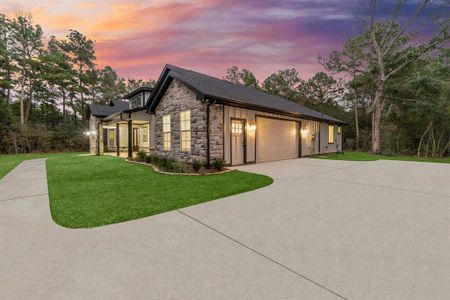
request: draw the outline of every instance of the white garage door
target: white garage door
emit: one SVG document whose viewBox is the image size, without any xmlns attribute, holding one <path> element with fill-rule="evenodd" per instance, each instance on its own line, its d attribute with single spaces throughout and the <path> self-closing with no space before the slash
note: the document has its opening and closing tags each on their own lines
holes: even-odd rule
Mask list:
<svg viewBox="0 0 450 300">
<path fill-rule="evenodd" d="M 256 121 L 257 125 L 256 130 L 256 162 L 265 162 L 286 159 L 298 158 L 299 153 L 298 148 L 297 122 L 261 117 L 257 117 Z"/>
</svg>

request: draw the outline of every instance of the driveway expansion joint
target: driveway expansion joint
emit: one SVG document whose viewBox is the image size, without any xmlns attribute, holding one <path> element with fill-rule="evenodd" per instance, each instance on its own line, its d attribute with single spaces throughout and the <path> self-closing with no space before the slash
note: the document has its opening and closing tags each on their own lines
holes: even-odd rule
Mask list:
<svg viewBox="0 0 450 300">
<path fill-rule="evenodd" d="M 1 199 L 0 202 L 4 202 L 8 201 L 17 200 L 21 199 L 34 197 L 48 195 L 48 193 L 39 193 L 41 194 L 36 194 L 30 195 L 19 197 L 5 199 Z"/>
<path fill-rule="evenodd" d="M 342 299 L 348 300 L 349 299 L 332 290 L 315 281 L 283 264 L 268 256 L 251 247 L 220 231 L 201 221 L 178 209 L 176 211 L 190 219 L 215 232 L 232 241 L 237 244 L 266 259 L 292 273 L 327 291 Z"/>
</svg>

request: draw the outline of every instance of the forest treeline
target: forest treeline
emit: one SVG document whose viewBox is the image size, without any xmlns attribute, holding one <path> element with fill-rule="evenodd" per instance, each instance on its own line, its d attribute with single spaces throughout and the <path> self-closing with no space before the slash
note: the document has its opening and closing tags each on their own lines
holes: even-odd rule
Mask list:
<svg viewBox="0 0 450 300">
<path fill-rule="evenodd" d="M 357 18 L 360 33 L 346 40 L 342 48 L 331 51 L 328 56 L 317 58 L 323 69 L 308 80 L 302 80 L 295 68 L 279 70 L 260 82 L 250 70 L 236 66 L 229 68 L 223 79 L 262 90 L 284 97 L 349 123 L 344 130 L 344 147 L 348 150 L 362 150 L 386 154 L 404 154 L 434 157 L 447 156 L 450 152 L 450 83 L 448 18 L 434 17 L 435 32 L 426 38 L 420 38 L 410 29 L 430 1 L 418 1 L 415 13 L 408 19 L 398 20 L 405 3 L 399 0 L 388 17 L 377 18 L 377 0 L 372 0 L 365 18 Z M 155 80 L 146 81 L 120 78 L 111 66 L 98 69 L 93 41 L 76 30 L 70 30 L 65 38 L 46 37 L 38 24 L 34 24 L 31 15 L 21 14 L 12 19 L 0 14 L 0 153 L 18 153 L 39 151 L 86 150 L 88 141 L 83 133 L 86 127 L 86 108 L 89 103 L 105 104 L 114 99 L 121 99 L 129 91 L 142 85 L 151 86 Z"/>
<path fill-rule="evenodd" d="M 13 153 L 78 150 L 88 150 L 88 140 L 83 134 L 86 127 L 86 110 L 89 103 L 105 104 L 112 100 L 121 99 L 128 92 L 138 87 L 154 85 L 153 79 L 148 81 L 119 78 L 113 68 L 109 66 L 99 69 L 96 62 L 95 42 L 76 30 L 70 30 L 64 39 L 58 39 L 53 36 L 45 36 L 41 26 L 34 23 L 31 14 L 19 14 L 12 19 L 0 14 L 0 153 Z"/>
</svg>

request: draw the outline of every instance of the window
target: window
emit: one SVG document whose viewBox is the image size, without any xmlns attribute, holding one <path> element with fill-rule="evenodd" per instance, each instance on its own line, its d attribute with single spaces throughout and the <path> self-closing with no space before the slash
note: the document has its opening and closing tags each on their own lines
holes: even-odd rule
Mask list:
<svg viewBox="0 0 450 300">
<path fill-rule="evenodd" d="M 243 127 L 242 122 L 238 121 L 239 122 L 232 122 L 232 134 L 242 134 L 243 132 Z"/>
<path fill-rule="evenodd" d="M 186 110 L 181 112 L 180 113 L 180 122 L 181 142 L 181 151 L 190 151 L 191 149 L 191 125 L 190 110 Z"/>
<path fill-rule="evenodd" d="M 130 99 L 130 107 L 131 109 L 143 106 L 141 105 L 142 95 L 140 92 L 139 94 L 135 96 Z"/>
<path fill-rule="evenodd" d="M 329 129 L 329 133 L 328 138 L 329 136 L 328 142 L 329 144 L 333 144 L 334 142 L 334 127 L 333 125 L 329 125 L 328 127 Z"/>
<path fill-rule="evenodd" d="M 108 132 L 108 145 L 111 146 L 115 146 L 115 130 L 113 129 L 109 129 Z"/>
<path fill-rule="evenodd" d="M 339 127 L 341 126 L 337 127 L 337 133 L 340 134 L 341 134 L 341 127 Z"/>
<path fill-rule="evenodd" d="M 170 150 L 171 148 L 171 121 L 170 114 L 168 114 L 163 116 L 163 149 L 166 150 Z"/>
<path fill-rule="evenodd" d="M 142 141 L 145 143 L 149 142 L 148 141 L 148 130 L 147 128 L 143 128 L 143 132 Z"/>
</svg>

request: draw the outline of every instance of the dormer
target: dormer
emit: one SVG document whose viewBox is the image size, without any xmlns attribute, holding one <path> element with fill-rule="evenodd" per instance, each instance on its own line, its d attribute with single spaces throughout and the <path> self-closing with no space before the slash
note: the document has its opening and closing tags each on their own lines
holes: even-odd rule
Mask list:
<svg viewBox="0 0 450 300">
<path fill-rule="evenodd" d="M 147 87 L 141 87 L 139 88 L 134 90 L 126 95 L 125 97 L 129 102 L 129 109 L 141 108 L 144 107 L 151 94 L 153 90 L 153 88 Z"/>
</svg>

